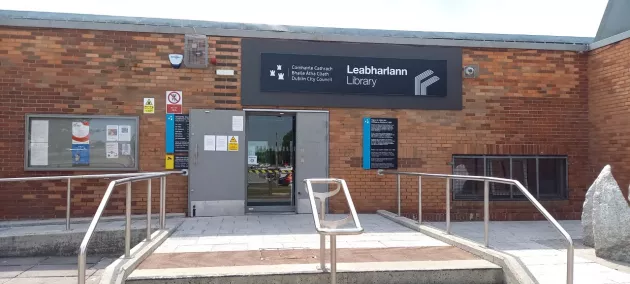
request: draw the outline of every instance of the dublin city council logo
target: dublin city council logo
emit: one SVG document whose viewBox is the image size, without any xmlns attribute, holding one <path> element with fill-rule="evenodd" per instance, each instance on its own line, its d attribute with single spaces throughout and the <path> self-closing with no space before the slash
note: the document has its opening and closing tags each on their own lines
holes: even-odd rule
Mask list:
<svg viewBox="0 0 630 284">
<path fill-rule="evenodd" d="M 282 65 L 276 65 L 276 70 L 271 69 L 270 71 L 269 69 L 270 75 L 271 77 L 277 77 L 278 79 L 279 80 L 284 80 L 284 73 L 282 73 Z M 278 71 L 280 72 L 277 72 L 277 76 L 276 75 L 276 71 Z"/>
</svg>

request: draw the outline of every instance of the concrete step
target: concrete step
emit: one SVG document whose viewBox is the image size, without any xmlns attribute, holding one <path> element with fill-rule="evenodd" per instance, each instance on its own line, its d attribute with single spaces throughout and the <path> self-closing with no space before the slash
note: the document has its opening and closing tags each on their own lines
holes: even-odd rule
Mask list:
<svg viewBox="0 0 630 284">
<path fill-rule="evenodd" d="M 27 257 L 50 256 L 77 256 L 80 244 L 86 233 L 91 218 L 74 219 L 70 230 L 65 230 L 65 220 L 14 221 L 0 222 L 0 257 Z M 98 225 L 88 248 L 88 255 L 104 255 L 108 256 L 124 254 L 125 221 L 123 217 L 104 217 Z M 131 245 L 134 246 L 144 239 L 146 235 L 146 216 L 134 216 L 132 220 Z M 177 215 L 166 218 L 167 226 L 174 226 L 182 217 Z M 156 215 L 152 222 L 153 231 L 157 230 L 159 225 Z"/>
<path fill-rule="evenodd" d="M 446 284 L 505 284 L 503 270 L 498 266 L 484 260 L 449 260 L 447 261 L 424 261 L 339 263 L 337 267 L 337 283 L 342 284 L 350 283 L 355 284 L 410 284 L 423 283 Z M 291 284 L 330 283 L 330 273 L 318 270 L 316 264 L 284 264 L 276 265 L 232 266 L 181 268 L 151 269 L 137 269 L 127 278 L 126 284 L 214 284 L 226 283 L 237 284 Z"/>
</svg>

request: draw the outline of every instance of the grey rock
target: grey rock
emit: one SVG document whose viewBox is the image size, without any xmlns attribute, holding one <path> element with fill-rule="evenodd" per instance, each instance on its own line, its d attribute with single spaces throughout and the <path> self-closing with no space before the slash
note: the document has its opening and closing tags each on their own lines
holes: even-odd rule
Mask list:
<svg viewBox="0 0 630 284">
<path fill-rule="evenodd" d="M 610 171 L 610 167 L 605 167 L 596 184 L 597 188 L 593 194 L 593 232 L 596 256 L 611 260 L 630 262 L 630 208 L 618 185 Z"/>
<path fill-rule="evenodd" d="M 601 188 L 602 181 L 608 176 L 612 177 L 611 169 L 610 165 L 606 165 L 602 170 L 596 179 L 587 191 L 583 207 L 581 218 L 581 222 L 583 230 L 583 244 L 590 247 L 594 247 L 593 224 L 593 213 L 594 193 Z"/>
</svg>

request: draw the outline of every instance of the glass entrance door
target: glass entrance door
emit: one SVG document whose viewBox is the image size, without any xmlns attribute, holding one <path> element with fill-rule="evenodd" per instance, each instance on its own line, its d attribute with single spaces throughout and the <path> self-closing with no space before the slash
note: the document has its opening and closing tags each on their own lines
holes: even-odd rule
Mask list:
<svg viewBox="0 0 630 284">
<path fill-rule="evenodd" d="M 269 114 L 248 114 L 246 123 L 248 159 L 247 180 L 247 205 L 248 211 L 294 211 L 294 193 L 295 143 L 295 114 L 271 113 Z"/>
</svg>

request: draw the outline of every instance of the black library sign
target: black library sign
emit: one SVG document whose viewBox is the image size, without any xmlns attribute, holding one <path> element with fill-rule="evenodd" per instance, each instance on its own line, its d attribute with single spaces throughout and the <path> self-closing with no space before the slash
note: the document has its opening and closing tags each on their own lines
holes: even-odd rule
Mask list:
<svg viewBox="0 0 630 284">
<path fill-rule="evenodd" d="M 411 96 L 426 97 L 443 97 L 447 95 L 447 60 L 408 59 L 364 57 L 333 56 L 261 53 L 260 89 L 264 92 L 330 93 Z"/>
<path fill-rule="evenodd" d="M 189 116 L 186 114 L 174 114 L 174 152 L 179 153 L 188 152 L 189 148 Z M 177 163 L 177 158 L 174 162 Z"/>
<path fill-rule="evenodd" d="M 365 117 L 363 120 L 363 169 L 398 169 L 398 122 L 396 118 L 375 118 Z"/>
</svg>

